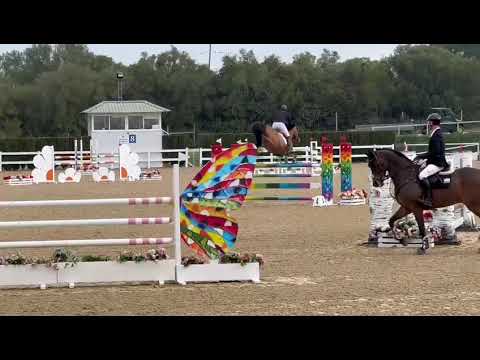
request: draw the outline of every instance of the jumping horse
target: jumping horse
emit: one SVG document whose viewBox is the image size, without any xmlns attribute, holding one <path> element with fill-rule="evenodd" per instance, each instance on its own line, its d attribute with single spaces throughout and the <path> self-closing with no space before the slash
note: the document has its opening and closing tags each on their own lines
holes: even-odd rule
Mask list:
<svg viewBox="0 0 480 360">
<path fill-rule="evenodd" d="M 283 135 L 271 127 L 260 122 L 256 122 L 252 127 L 252 130 L 256 137 L 261 136 L 263 146 L 270 152 L 277 156 L 286 156 L 290 153 L 289 148 L 287 141 Z M 297 127 L 295 127 L 288 131 L 294 145 L 300 143 L 300 139 Z"/>
<path fill-rule="evenodd" d="M 454 171 L 448 170 L 432 176 L 430 180 L 432 191 L 432 207 L 425 206 L 422 200 L 423 192 L 418 177 L 420 166 L 412 161 L 400 152 L 389 149 L 383 149 L 374 151 L 370 150 L 367 154 L 369 167 L 372 172 L 373 187 L 381 187 L 386 179 L 390 178 L 395 188 L 394 197 L 401 206 L 389 220 L 390 229 L 393 229 L 396 221 L 412 213 L 415 217 L 423 243 L 421 250 L 425 251 L 429 247 L 428 242 L 425 238 L 426 234 L 423 215 L 423 210 L 440 208 L 456 204 L 462 203 L 476 215 L 480 217 L 480 196 L 476 196 L 480 188 L 480 170 L 472 168 L 461 168 Z M 402 245 L 407 245 L 407 240 L 403 239 Z"/>
</svg>

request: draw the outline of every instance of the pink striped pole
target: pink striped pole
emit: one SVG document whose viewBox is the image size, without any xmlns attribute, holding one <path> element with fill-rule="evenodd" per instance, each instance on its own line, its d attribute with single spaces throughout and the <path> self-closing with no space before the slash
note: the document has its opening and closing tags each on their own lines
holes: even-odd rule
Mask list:
<svg viewBox="0 0 480 360">
<path fill-rule="evenodd" d="M 92 246 L 103 246 L 126 245 L 130 246 L 141 245 L 164 245 L 171 244 L 174 239 L 170 237 L 165 237 L 161 238 L 143 238 L 121 239 L 95 239 L 73 240 L 46 240 L 24 241 L 20 241 L 0 242 L 0 249 L 13 248 L 34 248 L 57 247 L 65 246 L 69 247 Z"/>
<path fill-rule="evenodd" d="M 62 226 L 86 226 L 109 225 L 149 225 L 168 224 L 172 222 L 171 217 L 151 217 L 149 218 L 124 218 L 102 219 L 85 219 L 63 220 L 51 220 L 29 221 L 22 221 L 0 222 L 0 229 L 9 228 L 39 227 Z"/>
<path fill-rule="evenodd" d="M 146 198 L 117 198 L 95 199 L 64 200 L 49 200 L 27 201 L 0 201 L 0 208 L 15 207 L 29 207 L 52 206 L 82 206 L 105 205 L 146 205 L 169 204 L 173 203 L 172 197 L 148 197 Z"/>
</svg>

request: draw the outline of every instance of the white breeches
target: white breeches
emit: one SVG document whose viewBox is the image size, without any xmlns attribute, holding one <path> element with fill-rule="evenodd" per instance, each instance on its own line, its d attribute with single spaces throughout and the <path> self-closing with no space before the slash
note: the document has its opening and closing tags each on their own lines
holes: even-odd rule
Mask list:
<svg viewBox="0 0 480 360">
<path fill-rule="evenodd" d="M 276 130 L 287 138 L 290 136 L 289 132 L 286 126 L 283 122 L 273 122 L 272 127 L 272 129 Z"/>
<path fill-rule="evenodd" d="M 442 168 L 432 164 L 428 164 L 419 174 L 419 179 L 422 180 L 427 178 L 443 170 L 442 169 Z"/>
</svg>

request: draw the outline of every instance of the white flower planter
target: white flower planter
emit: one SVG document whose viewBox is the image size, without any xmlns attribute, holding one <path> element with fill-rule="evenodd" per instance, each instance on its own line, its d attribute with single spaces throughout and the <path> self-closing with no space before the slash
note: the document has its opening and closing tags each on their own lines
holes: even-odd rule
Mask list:
<svg viewBox="0 0 480 360">
<path fill-rule="evenodd" d="M 58 276 L 58 272 L 55 268 L 44 265 L 0 265 L 0 287 L 10 287 L 14 288 L 33 287 L 39 287 L 42 285 L 53 284 L 57 284 Z"/>
<path fill-rule="evenodd" d="M 49 267 L 45 265 L 0 265 L 0 288 L 21 288 L 74 287 L 78 285 L 98 285 L 136 283 L 153 283 L 176 282 L 183 284 L 190 282 L 251 281 L 255 283 L 260 282 L 260 270 L 259 263 L 249 263 L 243 266 L 239 264 L 223 264 L 215 263 L 185 266 L 181 265 L 175 266 L 175 260 L 148 261 L 136 263 L 132 261 L 121 263 L 115 261 L 99 262 L 82 262 L 74 264 L 59 263 Z"/>
<path fill-rule="evenodd" d="M 203 264 L 195 264 L 187 266 L 181 265 L 177 266 L 177 282 L 184 285 L 189 282 L 210 282 L 233 281 L 251 281 L 255 283 L 260 283 L 260 270 L 259 263 L 255 262 L 253 263 L 248 263 L 243 266 L 240 264 L 221 264 L 217 263 Z"/>
<path fill-rule="evenodd" d="M 366 199 L 342 199 L 339 201 L 339 205 L 344 206 L 352 206 L 365 205 L 366 203 Z"/>
<path fill-rule="evenodd" d="M 4 265 L 0 266 L 0 287 L 12 287 L 16 288 L 29 287 L 68 286 L 102 284 L 128 283 L 153 282 L 162 284 L 166 281 L 176 282 L 175 265 L 175 260 L 162 260 L 157 262 L 149 261 L 136 263 L 132 261 L 121 263 L 115 261 L 99 262 L 81 262 L 73 265 L 62 263 L 56 264 L 57 266 L 48 267 L 45 265 Z"/>
</svg>

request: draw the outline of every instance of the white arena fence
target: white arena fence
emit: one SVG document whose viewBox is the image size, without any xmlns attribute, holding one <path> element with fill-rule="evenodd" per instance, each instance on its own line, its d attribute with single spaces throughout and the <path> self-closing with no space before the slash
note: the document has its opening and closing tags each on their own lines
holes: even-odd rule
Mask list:
<svg viewBox="0 0 480 360">
<path fill-rule="evenodd" d="M 136 152 L 147 160 L 139 160 L 139 166 L 143 169 L 148 168 L 152 168 L 153 159 L 161 155 L 161 160 L 155 162 L 160 162 L 161 166 L 170 166 L 174 164 L 179 164 L 185 167 L 198 166 L 202 166 L 211 160 L 211 148 L 205 148 L 191 149 L 187 147 L 180 149 L 165 149 L 161 151 L 143 152 Z M 92 163 L 92 158 L 95 159 L 94 163 L 112 168 L 117 170 L 119 161 L 118 156 L 118 152 L 113 154 L 92 153 L 89 151 L 81 149 L 80 151 L 55 151 L 55 166 L 65 166 L 77 164 L 81 168 Z M 18 166 L 20 170 L 33 167 L 33 157 L 40 152 L 0 152 L 0 171 L 4 171 L 5 167 Z M 296 161 L 301 162 L 308 162 L 321 164 L 321 144 L 316 141 L 311 141 L 310 146 L 298 147 L 293 147 L 296 154 Z M 474 160 L 478 160 L 478 155 L 480 152 L 480 143 L 446 143 L 447 152 L 473 151 Z M 352 146 L 352 159 L 366 159 L 366 152 L 371 149 L 394 149 L 394 144 L 390 145 L 368 145 Z M 280 163 L 282 159 L 270 153 L 260 154 L 257 158 L 257 163 Z M 427 150 L 429 144 L 405 144 L 409 150 L 420 152 Z M 334 146 L 334 157 L 335 165 L 339 164 L 340 156 L 340 145 Z M 18 157 L 27 157 L 31 158 L 28 160 L 18 160 Z"/>
</svg>

